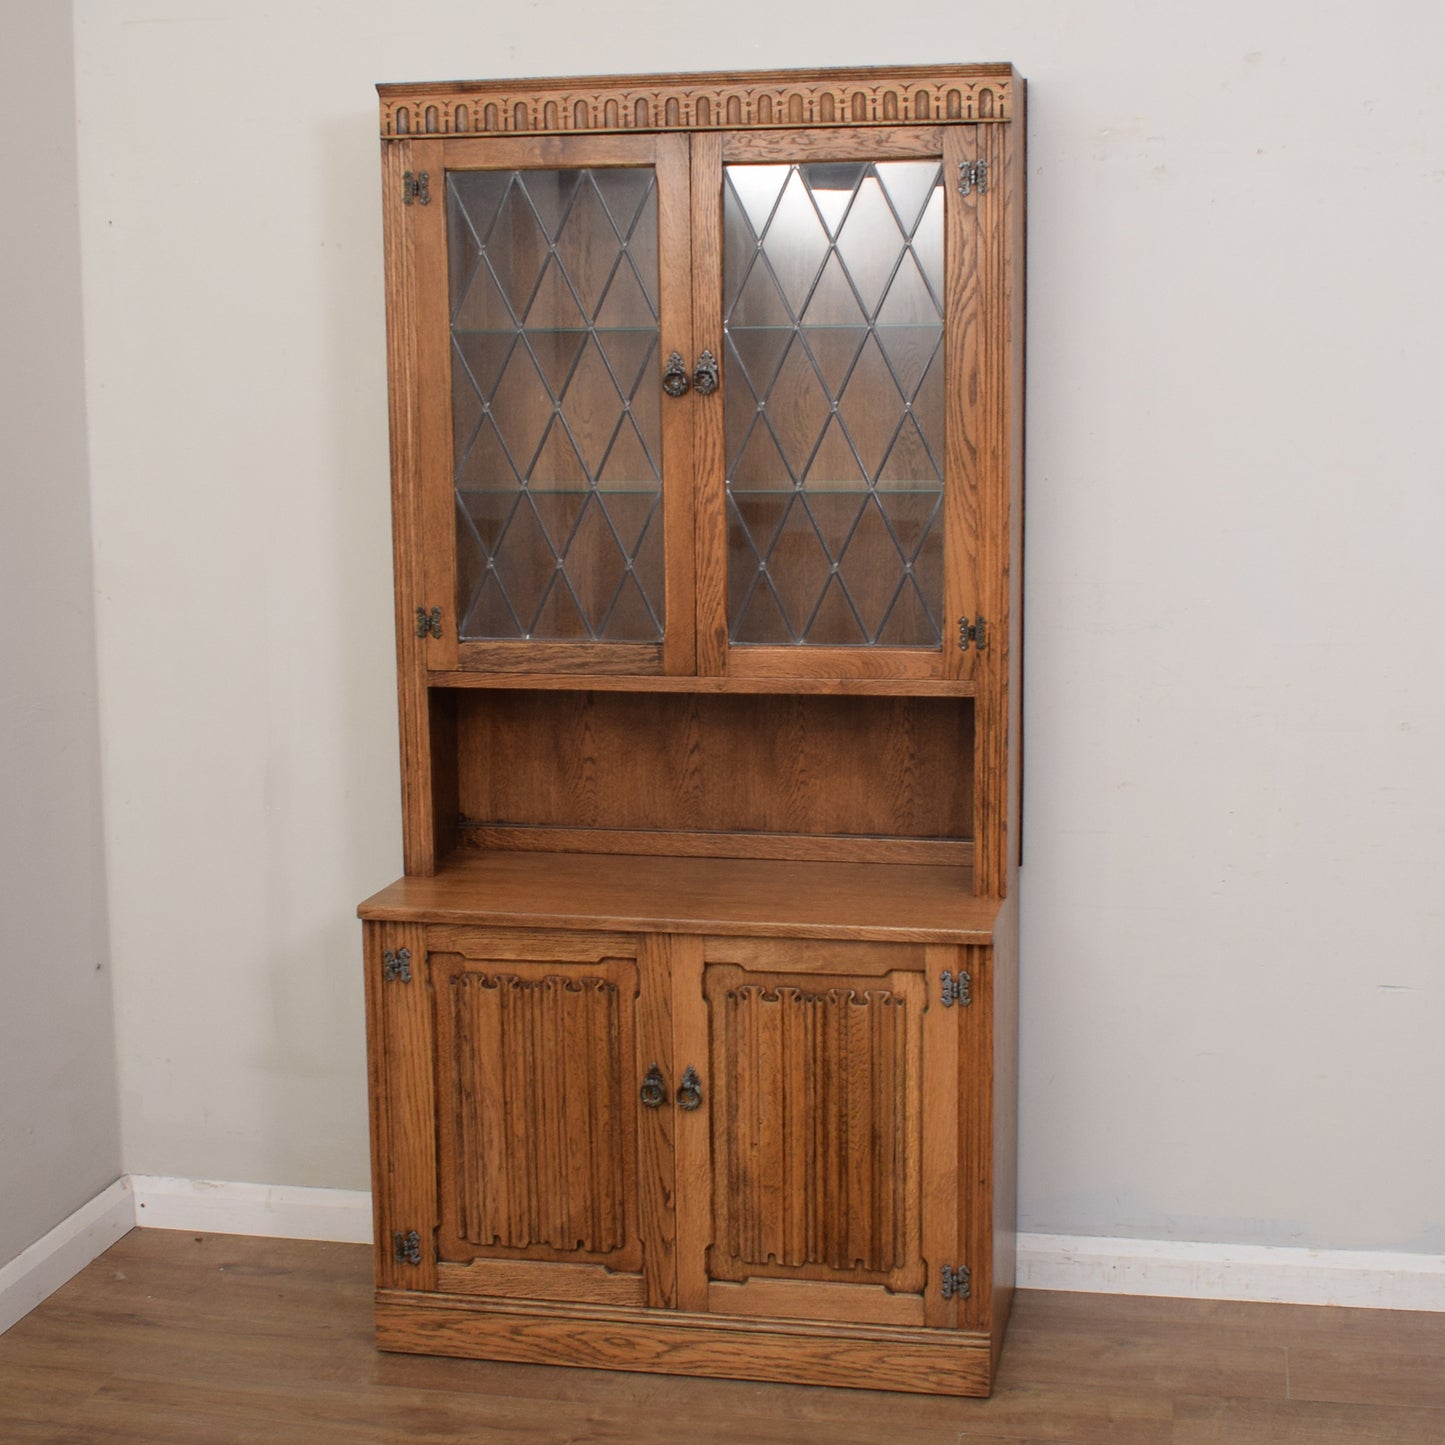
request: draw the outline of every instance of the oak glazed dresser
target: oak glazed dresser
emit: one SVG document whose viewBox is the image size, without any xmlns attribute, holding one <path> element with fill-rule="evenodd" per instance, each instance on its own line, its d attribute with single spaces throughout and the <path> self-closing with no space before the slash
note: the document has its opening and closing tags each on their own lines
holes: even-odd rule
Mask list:
<svg viewBox="0 0 1445 1445">
<path fill-rule="evenodd" d="M 374 1169 L 377 1343 L 386 1350 L 952 1394 L 988 1393 L 1013 1291 L 1022 438 L 1023 80 L 1007 65 L 381 85 L 381 105 L 405 876 L 363 904 Z"/>
</svg>

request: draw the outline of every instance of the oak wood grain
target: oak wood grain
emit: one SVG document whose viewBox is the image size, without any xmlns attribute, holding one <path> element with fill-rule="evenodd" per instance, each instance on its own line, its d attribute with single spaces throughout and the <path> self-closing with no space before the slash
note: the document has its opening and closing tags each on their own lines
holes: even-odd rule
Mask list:
<svg viewBox="0 0 1445 1445">
<path fill-rule="evenodd" d="M 754 1276 L 743 1282 L 714 1281 L 707 1290 L 707 1313 L 753 1317 L 850 1321 L 871 1320 L 885 1324 L 919 1327 L 925 1323 L 922 1296 L 896 1293 L 882 1285 L 841 1283 L 836 1281 L 797 1280 Z"/>
<path fill-rule="evenodd" d="M 760 693 L 843 696 L 970 697 L 978 691 L 970 680 L 816 675 L 661 676 L 620 673 L 613 675 L 586 673 L 529 674 L 522 682 L 515 673 L 462 671 L 454 672 L 428 672 L 427 684 L 436 689 L 483 690 L 526 688 L 568 691 L 681 692 L 752 694 Z"/>
<path fill-rule="evenodd" d="M 790 1278 L 807 1314 L 808 1282 L 816 1283 L 825 1300 L 837 1300 L 828 1283 L 871 1283 L 918 1297 L 927 1279 L 921 1248 L 921 1120 L 924 978 L 915 969 L 863 976 L 848 974 L 840 961 L 830 972 L 779 973 L 793 945 L 779 941 L 771 970 L 709 962 L 702 983 L 708 1004 L 711 1112 L 716 1121 L 711 1154 L 713 1239 L 708 1254 L 708 1278 L 741 1283 L 755 1278 Z M 853 1318 L 867 1321 L 875 1304 L 892 1312 L 892 1303 L 871 1291 L 861 1291 Z"/>
<path fill-rule="evenodd" d="M 656 829 L 569 828 L 555 825 L 533 826 L 519 824 L 479 825 L 459 822 L 455 834 L 459 848 L 619 854 L 869 863 L 935 865 L 971 869 L 976 852 L 968 839 L 927 839 L 805 833 L 766 833 L 742 831 L 673 832 Z"/>
<path fill-rule="evenodd" d="M 501 926 L 873 940 L 883 942 L 987 943 L 1001 903 L 969 892 L 969 875 L 961 869 L 839 863 L 796 862 L 493 852 L 452 858 L 435 877 L 403 877 L 359 906 L 360 916 L 367 920 Z"/>
<path fill-rule="evenodd" d="M 523 133 L 545 144 L 550 133 L 563 132 L 769 127 L 884 125 L 938 121 L 1009 121 L 1022 82 L 1011 64 L 769 71 L 468 81 L 378 84 L 381 135 L 389 141 L 414 134 Z"/>
<path fill-rule="evenodd" d="M 694 255 L 693 330 L 699 349 L 708 348 L 721 364 L 721 385 L 710 398 L 694 398 L 696 488 L 694 557 L 696 573 L 697 672 L 708 677 L 728 672 L 726 459 L 724 415 L 729 389 L 729 371 L 723 333 L 724 304 L 722 274 L 722 136 L 703 133 L 691 137 L 692 220 Z"/>
<path fill-rule="evenodd" d="M 400 1288 L 430 1289 L 435 1287 L 435 1236 L 438 1226 L 434 1075 L 435 1031 L 429 991 L 425 985 L 426 931 L 415 924 L 391 924 L 365 928 L 365 957 L 369 1023 L 368 1054 L 371 1077 L 374 1252 L 378 1282 Z M 412 978 L 384 977 L 384 953 L 407 955 Z M 397 1256 L 397 1241 L 415 1233 L 418 1255 L 415 1261 Z"/>
<path fill-rule="evenodd" d="M 477 1258 L 466 1263 L 440 1262 L 437 1268 L 438 1290 L 451 1294 L 582 1301 L 643 1307 L 649 1302 L 641 1274 L 618 1272 L 601 1265 L 499 1258 Z"/>
<path fill-rule="evenodd" d="M 795 834 L 966 841 L 971 820 L 973 704 L 932 698 L 517 691 L 458 694 L 459 812 L 467 824 L 719 834 Z"/>
<path fill-rule="evenodd" d="M 708 1294 L 707 1254 L 716 1233 L 712 1210 L 712 1111 L 710 1107 L 689 1112 L 675 1112 L 673 1126 L 675 1183 L 676 1259 L 676 1301 L 678 1309 L 694 1312 L 706 1311 Z M 711 1092 L 709 1062 L 710 1033 L 704 986 L 704 942 L 699 936 L 675 937 L 669 943 L 673 1034 L 672 1045 L 673 1068 L 666 1076 L 670 1089 L 678 1083 L 687 1067 L 703 1068 L 702 1088 Z"/>
<path fill-rule="evenodd" d="M 457 1300 L 450 1297 L 378 1291 L 376 1312 L 379 1347 L 415 1353 L 453 1353 L 476 1358 L 578 1364 L 593 1368 L 637 1370 L 855 1387 L 870 1381 L 886 1358 L 889 1388 L 905 1392 L 962 1395 L 986 1394 L 991 1376 L 988 1337 L 955 1332 L 843 1323 L 739 1320 L 729 1316 L 699 1316 L 679 1310 L 661 1318 L 655 1313 L 576 1304 L 568 1307 Z"/>
</svg>

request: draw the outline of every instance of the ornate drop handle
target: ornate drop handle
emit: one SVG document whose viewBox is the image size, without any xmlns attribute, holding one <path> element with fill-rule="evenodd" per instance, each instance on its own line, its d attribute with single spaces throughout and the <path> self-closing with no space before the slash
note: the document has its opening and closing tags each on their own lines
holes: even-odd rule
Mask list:
<svg viewBox="0 0 1445 1445">
<path fill-rule="evenodd" d="M 717 361 L 710 350 L 704 350 L 699 358 L 692 380 L 693 385 L 698 394 L 705 396 L 710 395 L 716 391 L 719 385 L 719 370 Z"/>
<path fill-rule="evenodd" d="M 662 385 L 665 392 L 675 398 L 683 396 L 691 385 L 681 353 L 673 351 L 667 361 L 662 378 Z"/>
<path fill-rule="evenodd" d="M 641 1103 L 651 1109 L 658 1109 L 665 1101 L 666 1094 L 664 1078 L 657 1064 L 653 1064 L 644 1078 L 640 1091 Z"/>
<path fill-rule="evenodd" d="M 702 1102 L 701 1080 L 695 1067 L 689 1066 L 684 1073 L 676 1095 L 676 1101 L 679 1108 L 685 1111 L 693 1111 L 699 1108 Z"/>
</svg>

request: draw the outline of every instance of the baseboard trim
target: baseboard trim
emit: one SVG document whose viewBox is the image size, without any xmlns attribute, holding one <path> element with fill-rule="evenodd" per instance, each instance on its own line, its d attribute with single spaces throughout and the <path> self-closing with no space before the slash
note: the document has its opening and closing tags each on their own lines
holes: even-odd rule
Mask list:
<svg viewBox="0 0 1445 1445">
<path fill-rule="evenodd" d="M 1036 1234 L 1018 1235 L 1018 1284 L 1020 1288 L 1445 1312 L 1445 1257 L 1420 1253 L 1319 1250 L 1299 1248 Z"/>
<path fill-rule="evenodd" d="M 353 1243 L 372 1242 L 372 1205 L 370 1192 L 362 1191 L 198 1180 L 157 1176 L 130 1176 L 135 1198 L 135 1220 L 138 1227 Z"/>
<path fill-rule="evenodd" d="M 1331 1250 L 1063 1235 L 1019 1234 L 1017 1282 L 1020 1288 L 1445 1312 L 1445 1257 L 1420 1253 Z M 5 1331 L 134 1227 L 142 1227 L 350 1243 L 372 1242 L 372 1206 L 369 1192 L 145 1176 L 123 1176 L 0 1269 L 0 1334 Z"/>
<path fill-rule="evenodd" d="M 0 1267 L 0 1335 L 7 1330 L 135 1226 L 135 1206 L 129 1177 L 121 1177 L 9 1262 Z"/>
</svg>

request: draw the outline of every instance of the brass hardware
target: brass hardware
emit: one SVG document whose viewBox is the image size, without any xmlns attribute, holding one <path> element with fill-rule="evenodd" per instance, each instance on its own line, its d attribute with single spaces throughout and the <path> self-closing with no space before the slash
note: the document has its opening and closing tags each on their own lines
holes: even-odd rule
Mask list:
<svg viewBox="0 0 1445 1445">
<path fill-rule="evenodd" d="M 942 974 L 942 1003 L 944 1007 L 949 1007 L 956 1003 L 963 1008 L 971 1005 L 971 976 L 968 971 L 960 970 L 955 978 L 951 971 L 945 970 Z"/>
<path fill-rule="evenodd" d="M 971 641 L 979 652 L 986 648 L 987 637 L 985 617 L 977 616 L 971 624 L 966 615 L 958 619 L 960 651 L 967 651 Z"/>
<path fill-rule="evenodd" d="M 664 1103 L 666 1095 L 665 1090 L 665 1081 L 658 1065 L 654 1062 L 644 1078 L 640 1091 L 641 1102 L 650 1109 L 657 1109 Z"/>
<path fill-rule="evenodd" d="M 421 1250 L 420 1237 L 417 1231 L 413 1230 L 405 1233 L 395 1232 L 393 1236 L 394 1244 L 394 1255 L 397 1262 L 417 1265 L 421 1264 Z"/>
<path fill-rule="evenodd" d="M 684 1073 L 676 1095 L 676 1101 L 679 1108 L 685 1111 L 693 1111 L 699 1108 L 702 1102 L 702 1094 L 700 1078 L 695 1068 L 690 1065 Z"/>
<path fill-rule="evenodd" d="M 693 377 L 693 385 L 698 394 L 705 396 L 710 395 L 716 391 L 719 385 L 719 370 L 717 361 L 710 350 L 705 349 L 699 358 Z"/>
<path fill-rule="evenodd" d="M 389 982 L 394 981 L 409 983 L 413 979 L 410 965 L 411 953 L 406 947 L 394 951 L 385 949 L 382 955 L 383 973 L 384 979 Z"/>
<path fill-rule="evenodd" d="M 668 358 L 662 377 L 662 385 L 665 392 L 675 398 L 683 396 L 688 390 L 691 384 L 681 354 L 674 350 Z"/>
<path fill-rule="evenodd" d="M 966 197 L 975 189 L 980 194 L 986 194 L 988 189 L 988 164 L 986 160 L 975 160 L 975 161 L 959 163 L 959 194 Z"/>
<path fill-rule="evenodd" d="M 971 1270 L 966 1265 L 955 1269 L 945 1265 L 941 1269 L 941 1296 L 946 1300 L 956 1296 L 963 1299 L 969 1298 L 971 1294 Z"/>
<path fill-rule="evenodd" d="M 403 204 L 410 205 L 414 203 L 425 205 L 430 203 L 429 187 L 429 173 L 424 171 L 415 174 L 407 170 L 403 176 Z"/>
<path fill-rule="evenodd" d="M 432 607 L 429 612 L 425 607 L 416 607 L 416 636 L 423 639 L 429 635 L 434 638 L 439 639 L 443 636 L 440 607 Z"/>
</svg>

